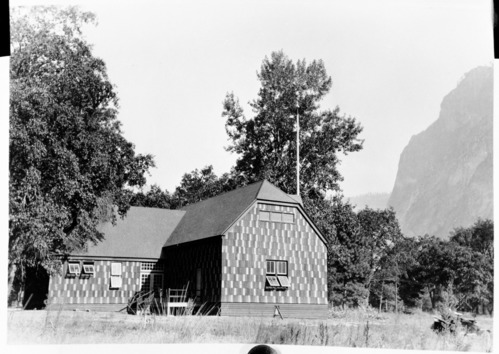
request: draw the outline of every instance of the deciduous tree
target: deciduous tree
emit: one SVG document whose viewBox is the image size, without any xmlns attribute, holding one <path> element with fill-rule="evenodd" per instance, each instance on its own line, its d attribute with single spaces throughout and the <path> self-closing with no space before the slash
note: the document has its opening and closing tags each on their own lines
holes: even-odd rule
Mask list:
<svg viewBox="0 0 499 354">
<path fill-rule="evenodd" d="M 120 215 L 124 215 L 129 207 L 130 192 L 127 187 L 145 185 L 145 172 L 153 165 L 153 156 L 136 154 L 133 145 L 123 137 L 117 117 L 118 99 L 113 86 L 108 78 L 104 61 L 94 56 L 90 46 L 82 36 L 83 25 L 94 21 L 95 15 L 73 8 L 36 7 L 29 9 L 13 9 L 11 20 L 12 35 L 11 40 L 10 80 L 9 201 L 9 255 L 10 281 L 16 273 L 22 279 L 27 267 L 41 266 L 54 271 L 58 257 L 85 246 L 88 241 L 98 242 L 101 236 L 95 227 L 112 205 L 117 206 Z"/>
<path fill-rule="evenodd" d="M 233 170 L 231 173 L 225 173 L 219 177 L 214 173 L 212 164 L 199 170 L 196 169 L 189 173 L 184 174 L 179 185 L 173 194 L 171 200 L 171 208 L 176 209 L 204 200 L 234 189 L 238 187 L 243 186 L 247 183 L 246 179 L 236 175 Z"/>
<path fill-rule="evenodd" d="M 266 57 L 257 75 L 261 85 L 257 98 L 250 103 L 255 115 L 249 119 L 245 115 L 234 93 L 227 94 L 224 102 L 222 115 L 226 118 L 226 128 L 230 141 L 229 150 L 239 155 L 235 168 L 237 172 L 243 174 L 251 182 L 266 179 L 288 193 L 296 193 L 296 129 L 295 124 L 297 113 L 300 119 L 300 181 L 302 196 L 315 198 L 330 190 L 339 190 L 339 183 L 342 178 L 337 168 L 339 161 L 339 154 L 361 150 L 363 142 L 358 136 L 362 130 L 361 126 L 354 118 L 341 115 L 339 109 L 319 111 L 319 103 L 330 90 L 333 81 L 327 74 L 324 64 L 321 60 L 315 60 L 308 64 L 303 59 L 294 63 L 281 51 L 272 53 L 270 58 Z"/>
</svg>

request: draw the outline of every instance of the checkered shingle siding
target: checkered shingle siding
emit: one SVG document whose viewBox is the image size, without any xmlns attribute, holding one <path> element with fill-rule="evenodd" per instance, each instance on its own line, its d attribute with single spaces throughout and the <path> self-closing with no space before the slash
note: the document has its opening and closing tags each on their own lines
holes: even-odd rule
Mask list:
<svg viewBox="0 0 499 354">
<path fill-rule="evenodd" d="M 327 256 L 326 247 L 304 217 L 296 207 L 257 203 L 246 215 L 230 228 L 222 244 L 222 285 L 221 302 L 250 302 L 285 304 L 327 304 Z M 288 274 L 290 281 L 290 288 L 284 291 L 265 291 L 266 259 L 284 260 L 288 262 Z M 264 221 L 258 220 L 259 210 L 293 213 L 295 217 L 294 224 Z"/>
<path fill-rule="evenodd" d="M 95 274 L 89 278 L 78 277 L 72 278 L 67 277 L 64 273 L 67 268 L 65 265 L 61 275 L 55 275 L 50 278 L 48 304 L 126 304 L 136 291 L 140 290 L 140 266 L 141 262 L 131 261 L 122 261 L 122 287 L 119 289 L 110 289 L 110 285 L 111 263 L 120 261 L 102 260 L 94 261 Z"/>
</svg>

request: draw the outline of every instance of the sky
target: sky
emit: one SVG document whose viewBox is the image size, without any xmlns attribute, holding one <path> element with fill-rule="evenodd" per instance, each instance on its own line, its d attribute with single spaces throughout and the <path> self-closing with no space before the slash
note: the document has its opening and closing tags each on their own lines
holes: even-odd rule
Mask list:
<svg viewBox="0 0 499 354">
<path fill-rule="evenodd" d="M 120 101 L 119 117 L 125 137 L 135 144 L 137 153 L 154 155 L 157 168 L 152 169 L 148 181 L 172 192 L 179 183 L 183 174 L 211 164 L 218 175 L 229 171 L 238 157 L 224 149 L 229 144 L 222 116 L 222 102 L 227 92 L 234 92 L 242 104 L 247 118 L 253 114 L 247 103 L 257 97 L 259 86 L 256 74 L 264 58 L 274 51 L 283 50 L 293 61 L 322 59 L 333 82 L 332 89 L 321 103 L 321 109 L 332 109 L 338 106 L 343 114 L 355 117 L 365 129 L 360 136 L 364 141 L 364 150 L 341 157 L 340 171 L 344 178 L 340 185 L 346 197 L 367 193 L 391 192 L 395 179 L 400 155 L 412 136 L 424 130 L 438 118 L 440 103 L 466 72 L 479 65 L 491 65 L 493 59 L 491 1 L 437 0 L 319 1 L 171 1 L 87 0 L 81 3 L 82 9 L 94 12 L 98 19 L 98 26 L 85 28 L 86 39 L 93 45 L 94 54 L 106 62 L 110 81 L 115 85 Z M 79 4 L 79 1 L 43 1 L 11 0 L 11 5 L 52 4 Z"/>
</svg>

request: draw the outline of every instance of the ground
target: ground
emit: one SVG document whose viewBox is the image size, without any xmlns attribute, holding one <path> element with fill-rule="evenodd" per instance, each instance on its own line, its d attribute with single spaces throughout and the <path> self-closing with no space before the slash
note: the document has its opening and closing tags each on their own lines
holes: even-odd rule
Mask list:
<svg viewBox="0 0 499 354">
<path fill-rule="evenodd" d="M 405 349 L 421 349 L 488 352 L 492 351 L 492 317 L 482 316 L 477 317 L 478 324 L 484 331 L 479 334 L 468 334 L 461 332 L 454 334 L 436 334 L 430 328 L 433 321 L 433 315 L 425 313 L 405 314 L 383 313 L 379 314 L 375 311 L 332 311 L 329 320 L 307 320 L 268 318 L 233 318 L 210 316 L 185 316 L 169 317 L 149 315 L 144 316 L 105 312 L 67 311 L 62 309 L 50 311 L 8 311 L 8 344 L 49 344 L 158 343 L 259 343 L 303 345 L 321 345 L 345 347 L 359 347 Z"/>
</svg>

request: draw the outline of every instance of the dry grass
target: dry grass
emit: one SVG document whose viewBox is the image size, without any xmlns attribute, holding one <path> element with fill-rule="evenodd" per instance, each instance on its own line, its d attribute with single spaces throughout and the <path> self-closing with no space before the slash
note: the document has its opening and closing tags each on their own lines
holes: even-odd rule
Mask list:
<svg viewBox="0 0 499 354">
<path fill-rule="evenodd" d="M 478 317 L 478 323 L 481 328 L 491 330 L 478 335 L 465 335 L 464 333 L 439 335 L 431 331 L 432 316 L 425 313 L 417 313 L 412 315 L 396 314 L 378 314 L 373 311 L 357 311 L 332 312 L 330 319 L 324 321 L 314 320 L 243 318 L 230 318 L 210 316 L 185 316 L 173 317 L 151 316 L 134 316 L 117 313 L 109 313 L 62 311 L 13 311 L 9 313 L 8 324 L 8 344 L 71 344 L 104 343 L 253 343 L 315 345 L 403 349 L 420 349 L 488 352 L 492 351 L 492 317 Z"/>
</svg>

